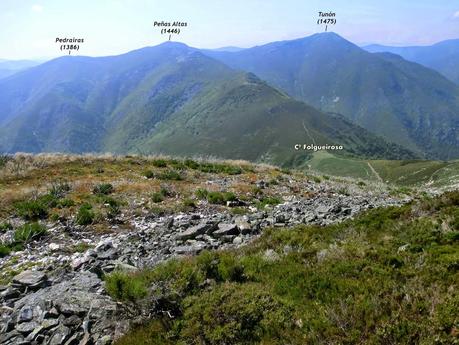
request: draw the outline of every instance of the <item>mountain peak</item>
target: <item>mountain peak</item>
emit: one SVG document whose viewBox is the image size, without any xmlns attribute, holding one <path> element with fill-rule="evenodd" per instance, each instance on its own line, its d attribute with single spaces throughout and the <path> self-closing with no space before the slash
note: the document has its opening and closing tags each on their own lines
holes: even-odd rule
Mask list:
<svg viewBox="0 0 459 345">
<path fill-rule="evenodd" d="M 190 48 L 189 46 L 184 43 L 175 41 L 164 41 L 164 42 L 158 45 L 157 46 L 182 48 Z"/>
</svg>

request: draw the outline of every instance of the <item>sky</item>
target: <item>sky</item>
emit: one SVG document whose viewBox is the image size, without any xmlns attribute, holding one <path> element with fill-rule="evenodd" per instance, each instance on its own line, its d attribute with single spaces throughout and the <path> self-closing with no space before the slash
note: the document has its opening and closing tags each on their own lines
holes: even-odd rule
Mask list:
<svg viewBox="0 0 459 345">
<path fill-rule="evenodd" d="M 337 24 L 329 29 L 357 44 L 363 45 L 373 43 L 392 45 L 426 45 L 447 39 L 459 38 L 459 0 L 264 0 L 0 0 L 0 59 L 30 59 L 55 57 L 63 54 L 55 41 L 57 37 L 84 38 L 77 55 L 101 56 L 118 54 L 143 47 L 156 45 L 169 38 L 152 25 L 154 21 L 176 21 L 187 22 L 187 27 L 181 29 L 181 33 L 171 39 L 199 48 L 216 48 L 224 46 L 250 47 L 274 41 L 298 38 L 324 31 L 324 27 L 317 24 L 318 12 L 335 12 Z"/>
</svg>

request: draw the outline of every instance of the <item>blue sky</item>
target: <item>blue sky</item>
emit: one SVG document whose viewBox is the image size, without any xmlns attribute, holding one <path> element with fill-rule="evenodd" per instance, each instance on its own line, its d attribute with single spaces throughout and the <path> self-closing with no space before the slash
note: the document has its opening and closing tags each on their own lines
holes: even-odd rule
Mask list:
<svg viewBox="0 0 459 345">
<path fill-rule="evenodd" d="M 459 38 L 459 1 L 453 0 L 261 0 L 77 0 L 0 0 L 0 58 L 11 59 L 61 56 L 55 37 L 83 37 L 85 41 L 78 54 L 95 56 L 116 54 L 146 46 L 156 45 L 165 39 L 153 26 L 153 21 L 187 21 L 188 25 L 175 40 L 200 48 L 213 48 L 232 45 L 246 47 L 278 40 L 292 39 L 323 31 L 316 23 L 318 11 L 334 11 L 337 15 L 337 24 L 332 30 L 358 44 L 375 43 L 397 45 L 425 45 L 452 38 Z"/>
</svg>

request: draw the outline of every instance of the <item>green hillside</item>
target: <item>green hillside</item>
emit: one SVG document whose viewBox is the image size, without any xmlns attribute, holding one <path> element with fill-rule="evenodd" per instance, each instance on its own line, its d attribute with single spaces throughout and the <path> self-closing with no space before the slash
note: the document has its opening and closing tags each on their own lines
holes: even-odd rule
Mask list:
<svg viewBox="0 0 459 345">
<path fill-rule="evenodd" d="M 109 293 L 116 298 L 140 309 L 153 299 L 158 312 L 151 314 L 151 322 L 142 324 L 117 341 L 116 345 L 229 344 L 431 344 L 448 345 L 457 343 L 459 296 L 457 291 L 459 250 L 459 192 L 451 192 L 435 198 L 425 198 L 400 207 L 377 208 L 342 223 L 323 227 L 305 225 L 292 228 L 274 228 L 264 232 L 259 239 L 239 249 L 215 252 L 204 251 L 197 256 L 172 260 L 149 269 L 135 272 L 115 272 L 105 277 Z M 167 316 L 163 309 L 169 310 L 173 317 Z"/>
<path fill-rule="evenodd" d="M 451 159 L 459 157 L 459 87 L 434 71 L 419 65 L 389 56 L 369 53 L 333 33 L 325 33 L 291 41 L 276 42 L 236 52 L 205 52 L 233 67 L 252 72 L 295 98 L 306 102 L 323 111 L 339 113 L 371 131 L 431 158 Z"/>
<path fill-rule="evenodd" d="M 318 152 L 308 161 L 305 167 L 327 175 L 358 178 L 366 180 L 379 181 L 391 184 L 403 186 L 422 186 L 437 187 L 453 186 L 457 187 L 459 183 L 459 161 L 398 160 L 365 160 L 348 158 L 336 156 L 326 152 Z"/>
</svg>

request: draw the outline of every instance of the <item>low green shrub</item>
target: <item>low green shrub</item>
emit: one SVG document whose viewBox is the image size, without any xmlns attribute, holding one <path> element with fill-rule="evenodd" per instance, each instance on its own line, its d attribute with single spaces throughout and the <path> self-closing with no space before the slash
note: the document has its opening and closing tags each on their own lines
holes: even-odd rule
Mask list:
<svg viewBox="0 0 459 345">
<path fill-rule="evenodd" d="M 15 230 L 14 235 L 14 242 L 17 243 L 24 244 L 41 237 L 46 234 L 46 227 L 36 222 L 32 223 L 27 223 Z"/>
<path fill-rule="evenodd" d="M 104 205 L 107 209 L 107 216 L 109 219 L 113 219 L 117 217 L 121 212 L 121 202 L 109 196 L 103 196 L 102 201 Z"/>
<path fill-rule="evenodd" d="M 0 258 L 9 255 L 11 251 L 11 247 L 9 245 L 1 244 L 0 245 Z"/>
<path fill-rule="evenodd" d="M 57 199 L 63 198 L 71 189 L 71 187 L 69 183 L 65 181 L 56 181 L 58 182 L 54 182 L 48 192 L 50 195 Z"/>
<path fill-rule="evenodd" d="M 262 209 L 269 205 L 270 206 L 278 205 L 278 204 L 282 203 L 282 199 L 278 197 L 268 196 L 264 196 L 266 197 L 262 197 L 257 203 L 256 201 L 256 207 Z"/>
<path fill-rule="evenodd" d="M 76 223 L 79 225 L 88 225 L 92 223 L 95 217 L 95 215 L 90 204 L 86 203 L 82 205 L 81 205 L 78 211 L 76 218 Z"/>
<path fill-rule="evenodd" d="M 27 220 L 34 220 L 43 219 L 47 217 L 49 213 L 49 209 L 57 206 L 59 199 L 50 194 L 46 194 L 35 199 L 31 199 L 29 200 L 16 202 L 14 206 L 16 209 L 17 215 Z"/>
<path fill-rule="evenodd" d="M 147 179 L 151 179 L 155 177 L 155 173 L 151 170 L 145 170 L 143 173 L 143 177 L 144 175 Z"/>
<path fill-rule="evenodd" d="M 214 204 L 224 204 L 228 201 L 236 201 L 237 199 L 236 195 L 234 193 L 230 192 L 208 192 L 206 198 L 209 203 Z"/>
<path fill-rule="evenodd" d="M 288 331 L 293 329 L 292 310 L 279 299 L 269 294 L 261 284 L 248 284 L 244 286 L 233 283 L 226 283 L 210 291 L 205 291 L 198 295 L 186 298 L 183 303 L 184 313 L 182 320 L 176 323 L 170 334 L 178 341 L 208 344 L 258 344 L 268 335 L 272 344 L 275 338 L 278 341 L 285 341 L 285 335 Z"/>
<path fill-rule="evenodd" d="M 152 194 L 151 199 L 154 203 L 159 203 L 163 201 L 164 200 L 164 196 L 159 192 L 157 192 Z"/>
<path fill-rule="evenodd" d="M 161 168 L 167 167 L 167 161 L 164 159 L 155 159 L 152 161 L 152 165 L 156 167 Z"/>
<path fill-rule="evenodd" d="M 65 198 L 58 201 L 57 206 L 59 208 L 67 208 L 75 206 L 75 202 L 71 199 L 67 198 Z"/>
<path fill-rule="evenodd" d="M 13 227 L 11 223 L 7 222 L 3 222 L 1 223 L 0 224 L 0 232 L 4 232 L 9 230 L 13 230 Z"/>
<path fill-rule="evenodd" d="M 209 192 L 205 189 L 200 188 L 195 191 L 195 193 L 196 197 L 200 199 L 206 199 Z"/>
<path fill-rule="evenodd" d="M 114 188 L 112 184 L 108 183 L 97 184 L 93 189 L 93 193 L 97 195 L 106 195 L 111 194 L 114 190 Z"/>
<path fill-rule="evenodd" d="M 185 198 L 183 201 L 183 206 L 186 208 L 184 209 L 189 208 L 195 208 L 196 206 L 196 204 L 194 200 L 189 198 Z"/>
<path fill-rule="evenodd" d="M 166 170 L 155 175 L 155 177 L 161 180 L 173 180 L 178 181 L 183 180 L 183 178 L 179 171 L 173 170 Z"/>
<path fill-rule="evenodd" d="M 137 278 L 134 274 L 118 271 L 116 271 L 104 277 L 106 291 L 113 297 L 119 300 L 128 301 L 136 301 L 143 298 L 147 295 L 148 291 L 147 286 L 145 282 L 142 278 Z"/>
</svg>

